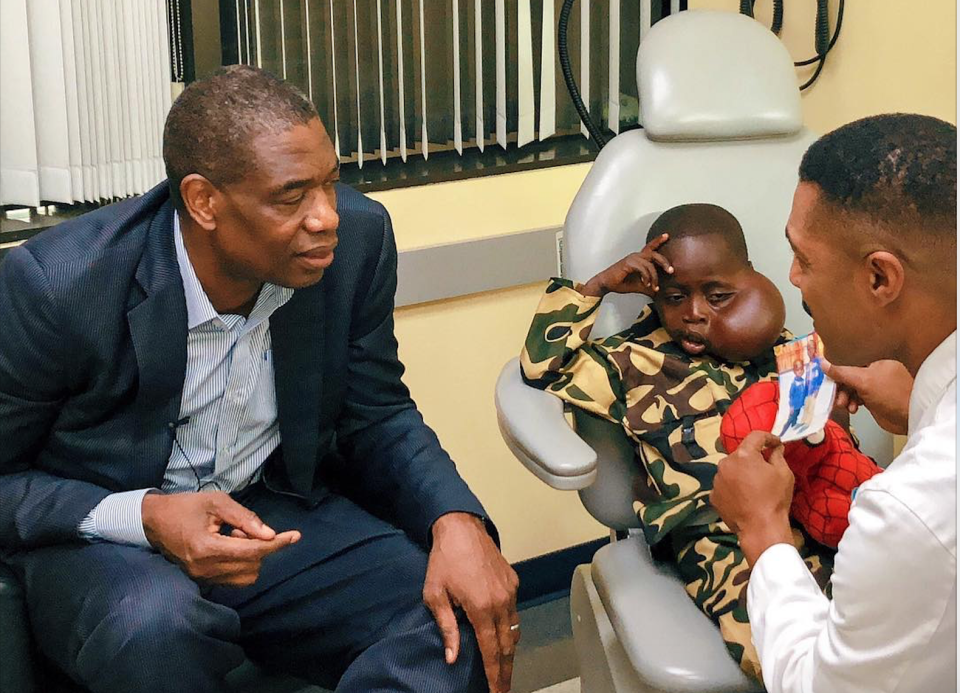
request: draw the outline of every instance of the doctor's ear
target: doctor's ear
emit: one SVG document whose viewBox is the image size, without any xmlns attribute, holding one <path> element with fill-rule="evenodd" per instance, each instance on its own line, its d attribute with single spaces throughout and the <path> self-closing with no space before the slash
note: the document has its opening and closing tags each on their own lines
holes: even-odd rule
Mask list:
<svg viewBox="0 0 960 693">
<path fill-rule="evenodd" d="M 180 193 L 187 212 L 194 221 L 205 230 L 212 231 L 216 226 L 216 201 L 220 193 L 210 181 L 200 174 L 194 173 L 184 177 L 180 184 Z"/>
<path fill-rule="evenodd" d="M 870 283 L 869 291 L 875 298 L 880 306 L 887 306 L 899 297 L 903 289 L 905 274 L 904 267 L 901 260 L 894 254 L 887 251 L 875 251 L 864 258 Z"/>
</svg>

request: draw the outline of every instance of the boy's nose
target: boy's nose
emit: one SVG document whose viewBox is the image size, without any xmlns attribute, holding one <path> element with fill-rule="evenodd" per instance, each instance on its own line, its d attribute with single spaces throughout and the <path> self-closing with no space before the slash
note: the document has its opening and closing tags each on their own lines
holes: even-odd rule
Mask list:
<svg viewBox="0 0 960 693">
<path fill-rule="evenodd" d="M 700 324 L 706 322 L 707 318 L 704 302 L 697 297 L 693 297 L 688 302 L 687 309 L 684 314 L 683 318 L 685 323 L 692 324 Z"/>
</svg>

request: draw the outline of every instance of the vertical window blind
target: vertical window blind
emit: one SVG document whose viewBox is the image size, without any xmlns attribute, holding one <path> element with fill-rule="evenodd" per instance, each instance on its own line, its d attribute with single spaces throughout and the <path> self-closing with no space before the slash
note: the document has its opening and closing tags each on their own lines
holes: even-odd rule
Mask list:
<svg viewBox="0 0 960 693">
<path fill-rule="evenodd" d="M 171 61 L 168 22 L 176 22 L 164 0 L 4 0 L 0 5 L 0 188 L 0 204 L 37 206 L 43 201 L 70 203 L 123 197 L 143 193 L 165 177 L 161 152 L 162 126 L 171 101 Z"/>
<path fill-rule="evenodd" d="M 586 134 L 564 84 L 557 54 L 557 24 L 563 0 L 220 0 L 224 63 L 244 63 L 262 67 L 296 84 L 312 99 L 329 131 L 341 161 L 363 162 L 415 155 L 425 158 L 437 151 L 527 144 L 559 135 Z M 638 122 L 635 58 L 642 34 L 660 18 L 685 8 L 682 0 L 579 0 L 569 22 L 568 43 L 571 65 L 585 103 L 594 120 L 615 133 Z"/>
</svg>

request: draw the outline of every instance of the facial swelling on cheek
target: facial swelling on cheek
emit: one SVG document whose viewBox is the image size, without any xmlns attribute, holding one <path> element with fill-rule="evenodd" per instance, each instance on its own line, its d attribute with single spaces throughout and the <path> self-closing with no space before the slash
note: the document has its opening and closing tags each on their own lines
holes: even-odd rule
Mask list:
<svg viewBox="0 0 960 693">
<path fill-rule="evenodd" d="M 785 305 L 779 292 L 769 279 L 755 272 L 750 279 L 728 303 L 718 308 L 711 324 L 711 342 L 716 355 L 730 361 L 746 361 L 756 358 L 773 346 L 783 329 L 785 321 Z"/>
</svg>

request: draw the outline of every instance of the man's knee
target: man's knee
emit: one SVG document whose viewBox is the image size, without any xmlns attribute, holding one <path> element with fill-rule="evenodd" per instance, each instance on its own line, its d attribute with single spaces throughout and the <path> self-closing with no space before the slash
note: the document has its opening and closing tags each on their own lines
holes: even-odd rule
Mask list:
<svg viewBox="0 0 960 693">
<path fill-rule="evenodd" d="M 107 671 L 118 681 L 135 683 L 151 690 L 158 677 L 168 677 L 172 662 L 187 681 L 198 675 L 201 679 L 219 678 L 243 661 L 242 649 L 234 643 L 239 634 L 239 618 L 234 611 L 203 599 L 193 584 L 181 585 L 162 584 L 155 581 L 143 581 L 112 596 L 98 607 L 91 605 L 79 620 L 82 629 L 80 647 L 76 659 L 77 672 L 83 680 L 93 683 Z"/>
</svg>

